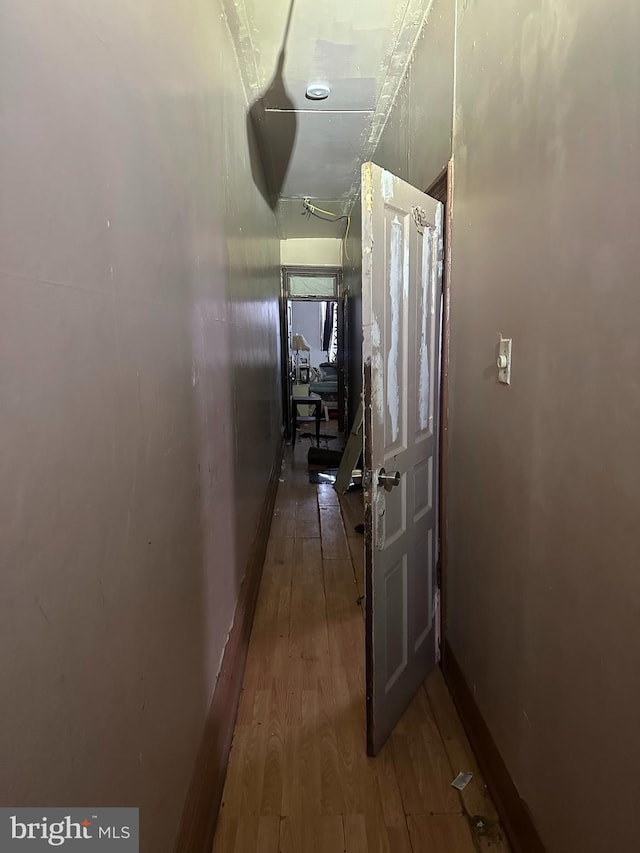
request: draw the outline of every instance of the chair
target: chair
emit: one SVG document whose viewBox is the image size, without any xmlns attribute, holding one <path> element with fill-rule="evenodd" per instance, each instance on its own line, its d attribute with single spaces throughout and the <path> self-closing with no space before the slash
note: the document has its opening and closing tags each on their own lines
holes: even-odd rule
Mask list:
<svg viewBox="0 0 640 853">
<path fill-rule="evenodd" d="M 295 447 L 297 427 L 299 423 L 310 423 L 315 421 L 316 427 L 316 441 L 318 448 L 320 445 L 320 425 L 322 413 L 322 398 L 316 395 L 302 396 L 301 397 L 291 396 L 292 430 L 292 447 Z M 300 415 L 298 412 L 298 405 L 314 406 L 314 415 Z"/>
</svg>

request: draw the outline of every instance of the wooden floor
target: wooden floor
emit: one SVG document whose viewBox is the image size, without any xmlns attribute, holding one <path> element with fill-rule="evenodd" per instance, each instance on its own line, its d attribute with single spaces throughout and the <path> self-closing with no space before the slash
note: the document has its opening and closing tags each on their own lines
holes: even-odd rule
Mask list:
<svg viewBox="0 0 640 853">
<path fill-rule="evenodd" d="M 439 670 L 422 687 L 379 756 L 372 760 L 365 754 L 364 627 L 362 603 L 363 538 L 354 528 L 362 515 L 361 498 L 350 496 L 344 505 L 344 520 L 334 488 L 309 484 L 306 460 L 309 440 L 298 440 L 293 459 L 287 448 L 272 527 L 213 853 L 437 853 L 507 853 L 508 847 Z M 461 796 L 450 784 L 459 770 L 471 770 L 475 776 Z"/>
</svg>

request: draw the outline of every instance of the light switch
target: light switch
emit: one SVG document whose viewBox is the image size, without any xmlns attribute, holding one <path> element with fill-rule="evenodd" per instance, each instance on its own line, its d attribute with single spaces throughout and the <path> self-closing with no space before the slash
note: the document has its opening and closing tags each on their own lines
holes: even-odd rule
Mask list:
<svg viewBox="0 0 640 853">
<path fill-rule="evenodd" d="M 499 344 L 499 351 L 497 360 L 498 374 L 498 381 L 505 384 L 510 384 L 511 380 L 512 350 L 512 339 L 508 338 L 503 338 L 501 334 Z"/>
</svg>

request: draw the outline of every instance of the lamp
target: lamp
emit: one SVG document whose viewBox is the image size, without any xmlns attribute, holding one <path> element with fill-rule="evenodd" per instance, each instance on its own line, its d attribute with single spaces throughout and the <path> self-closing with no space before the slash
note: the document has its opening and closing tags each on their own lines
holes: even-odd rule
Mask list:
<svg viewBox="0 0 640 853">
<path fill-rule="evenodd" d="M 295 333 L 292 338 L 291 348 L 296 351 L 296 382 L 299 383 L 303 381 L 302 376 L 303 370 L 306 375 L 304 381 L 308 381 L 309 368 L 308 359 L 304 367 L 300 364 L 300 351 L 310 351 L 311 348 L 304 335 Z"/>
</svg>

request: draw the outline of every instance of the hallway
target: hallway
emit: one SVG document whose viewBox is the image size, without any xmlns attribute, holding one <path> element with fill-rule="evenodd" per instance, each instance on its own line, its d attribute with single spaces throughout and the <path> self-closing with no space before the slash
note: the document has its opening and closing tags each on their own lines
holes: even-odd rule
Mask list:
<svg viewBox="0 0 640 853">
<path fill-rule="evenodd" d="M 384 853 L 507 853 L 508 849 L 439 669 L 426 683 L 376 760 L 365 755 L 364 657 L 364 617 L 357 598 L 362 592 L 362 536 L 354 530 L 360 496 L 352 493 L 344 500 L 345 523 L 335 491 L 329 485 L 309 485 L 306 458 L 309 442 L 297 441 L 294 455 L 286 449 L 247 663 L 213 853 Z M 473 770 L 474 778 L 461 795 L 449 784 L 460 770 Z"/>
<path fill-rule="evenodd" d="M 396 644 L 377 631 L 378 662 L 398 665 L 375 680 L 374 696 L 389 699 L 412 648 L 405 625 L 433 630 L 433 576 L 443 578 L 443 669 L 514 850 L 530 853 L 606 853 L 637 850 L 640 680 L 640 574 L 638 570 L 640 366 L 640 201 L 640 2 L 588 0 L 326 0 L 138 0 L 0 0 L 0 684 L 0 807 L 36 811 L 50 826 L 77 808 L 115 827 L 107 808 L 136 809 L 138 853 L 212 853 L 219 810 L 215 853 L 505 852 L 498 824 L 439 671 L 420 690 L 377 760 L 365 757 L 362 540 L 331 488 L 308 485 L 305 438 L 280 466 L 288 396 L 282 372 L 315 385 L 322 363 L 287 345 L 290 297 L 309 298 L 309 278 L 336 278 L 321 301 L 337 300 L 336 334 L 343 332 L 336 397 L 386 418 L 387 457 L 365 459 L 380 553 L 424 521 L 412 545 L 421 585 L 405 582 L 412 567 L 391 555 L 376 589 L 393 605 L 374 608 Z M 313 322 L 314 351 L 331 353 L 334 324 Z M 416 297 L 400 283 L 415 260 L 423 273 Z M 255 625 L 253 616 L 278 486 L 279 492 Z M 450 783 L 465 768 L 476 774 L 461 796 Z M 440 272 L 440 224 L 444 225 L 443 287 L 426 269 Z M 422 445 L 426 456 L 404 463 L 405 447 Z M 418 431 L 401 404 L 420 412 Z M 395 197 L 401 181 L 418 196 Z M 435 650 L 423 629 L 420 649 Z"/>
</svg>

